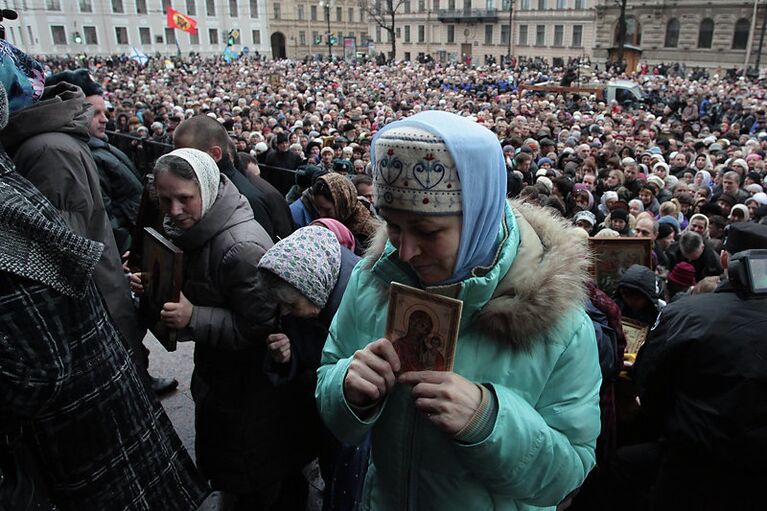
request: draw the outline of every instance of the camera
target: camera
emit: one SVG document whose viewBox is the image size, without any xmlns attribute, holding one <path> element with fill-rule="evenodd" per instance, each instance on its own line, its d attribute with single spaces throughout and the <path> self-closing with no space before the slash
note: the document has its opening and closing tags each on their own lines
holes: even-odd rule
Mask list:
<svg viewBox="0 0 767 511">
<path fill-rule="evenodd" d="M 728 275 L 729 279 L 739 296 L 745 297 L 758 296 L 767 296 L 767 249 L 755 249 L 736 253 L 730 257 L 728 264 Z"/>
</svg>

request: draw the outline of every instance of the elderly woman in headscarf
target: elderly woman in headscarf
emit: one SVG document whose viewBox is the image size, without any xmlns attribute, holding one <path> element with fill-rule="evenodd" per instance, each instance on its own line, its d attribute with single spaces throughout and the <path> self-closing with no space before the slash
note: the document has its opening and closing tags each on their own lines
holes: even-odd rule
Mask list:
<svg viewBox="0 0 767 511">
<path fill-rule="evenodd" d="M 593 467 L 600 417 L 598 398 L 600 375 L 593 325 L 583 310 L 588 260 L 584 243 L 573 243 L 575 228 L 543 208 L 507 204 L 503 155 L 494 133 L 466 118 L 440 111 L 427 111 L 393 123 L 378 132 L 373 143 L 375 202 L 386 224 L 363 263 L 357 264 L 330 330 L 318 374 L 317 401 L 321 415 L 332 432 L 343 441 L 354 445 L 372 431 L 373 446 L 362 504 L 364 509 L 464 509 L 551 510 L 579 485 Z M 464 302 L 452 370 L 403 372 L 392 340 L 385 338 L 389 286 L 393 281 Z"/>
<path fill-rule="evenodd" d="M 295 457 L 308 462 L 316 457 L 319 451 L 321 472 L 325 483 L 324 510 L 356 510 L 360 498 L 362 481 L 367 464 L 369 445 L 364 443 L 361 447 L 342 447 L 323 426 L 312 400 L 316 383 L 316 371 L 319 366 L 321 353 L 332 321 L 348 283 L 350 275 L 359 258 L 340 244 L 334 232 L 320 225 L 311 225 L 298 230 L 269 249 L 259 263 L 259 276 L 262 286 L 277 304 L 282 317 L 281 328 L 266 339 L 267 346 L 270 356 L 265 362 L 265 372 L 276 386 L 292 382 L 300 387 L 300 397 L 292 402 L 296 415 L 306 433 L 284 448 L 293 452 Z"/>
<path fill-rule="evenodd" d="M 356 189 L 350 180 L 340 174 L 330 173 L 319 177 L 311 188 L 314 205 L 320 218 L 331 218 L 337 220 L 343 224 L 351 231 L 355 238 L 358 254 L 362 253 L 380 224 L 376 219 L 372 217 L 369 211 L 358 199 Z"/>
<path fill-rule="evenodd" d="M 159 158 L 154 169 L 156 190 L 164 217 L 163 228 L 168 237 L 183 250 L 183 276 L 180 301 L 165 303 L 160 317 L 169 328 L 176 330 L 178 341 L 195 341 L 195 364 L 191 386 L 195 407 L 196 448 L 197 464 L 214 489 L 236 494 L 241 507 L 264 499 L 265 486 L 279 480 L 281 466 L 267 465 L 281 454 L 275 446 L 288 438 L 266 437 L 264 432 L 279 429 L 280 403 L 289 397 L 273 391 L 266 377 L 254 368 L 263 366 L 264 343 L 272 328 L 275 308 L 257 285 L 257 265 L 262 256 L 272 245 L 270 237 L 255 220 L 249 204 L 230 180 L 220 173 L 213 158 L 206 153 L 195 149 L 178 149 Z M 134 277 L 134 291 L 143 292 L 140 278 Z"/>
</svg>

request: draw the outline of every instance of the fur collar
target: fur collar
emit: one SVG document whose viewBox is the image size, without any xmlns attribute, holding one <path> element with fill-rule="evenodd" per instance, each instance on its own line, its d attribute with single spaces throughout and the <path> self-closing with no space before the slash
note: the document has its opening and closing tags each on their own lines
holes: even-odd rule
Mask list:
<svg viewBox="0 0 767 511">
<path fill-rule="evenodd" d="M 588 249 L 574 231 L 575 227 L 565 220 L 556 216 L 547 209 L 512 201 L 510 203 L 518 224 L 521 240 L 517 254 L 508 273 L 500 280 L 491 299 L 475 316 L 474 324 L 478 330 L 499 341 L 509 343 L 514 349 L 529 350 L 536 339 L 545 339 L 544 332 L 557 322 L 551 320 L 560 317 L 574 307 L 583 305 L 587 294 L 585 286 L 590 277 L 588 271 L 590 257 Z M 366 267 L 370 268 L 382 255 L 388 238 L 384 226 L 375 235 L 366 254 Z"/>
</svg>

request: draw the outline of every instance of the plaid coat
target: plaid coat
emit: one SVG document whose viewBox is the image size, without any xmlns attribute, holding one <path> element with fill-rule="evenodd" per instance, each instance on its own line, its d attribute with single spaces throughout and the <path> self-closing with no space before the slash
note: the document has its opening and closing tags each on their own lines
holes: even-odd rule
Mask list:
<svg viewBox="0 0 767 511">
<path fill-rule="evenodd" d="M 65 225 L 56 209 L 27 181 L 14 171 L 9 160 L 0 153 L 0 235 L 4 244 L 0 256 L 0 434 L 21 427 L 23 440 L 38 456 L 47 478 L 52 502 L 62 510 L 197 510 L 208 491 L 159 403 L 134 366 L 91 277 L 104 246 L 75 235 Z"/>
</svg>

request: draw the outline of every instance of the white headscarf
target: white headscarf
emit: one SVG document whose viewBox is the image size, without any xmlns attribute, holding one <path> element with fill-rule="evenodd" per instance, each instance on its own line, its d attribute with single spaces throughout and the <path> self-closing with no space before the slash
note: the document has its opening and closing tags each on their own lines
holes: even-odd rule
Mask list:
<svg viewBox="0 0 767 511">
<path fill-rule="evenodd" d="M 220 181 L 220 172 L 215 161 L 208 153 L 192 148 L 181 148 L 160 157 L 157 161 L 158 165 L 166 156 L 175 156 L 183 159 L 191 166 L 198 180 L 201 196 L 202 205 L 201 218 L 207 213 L 217 198 Z"/>
</svg>

